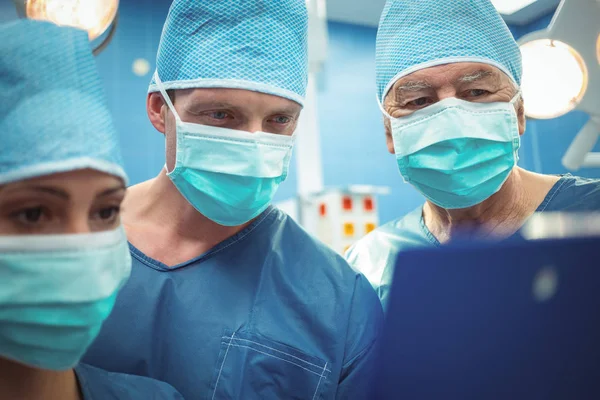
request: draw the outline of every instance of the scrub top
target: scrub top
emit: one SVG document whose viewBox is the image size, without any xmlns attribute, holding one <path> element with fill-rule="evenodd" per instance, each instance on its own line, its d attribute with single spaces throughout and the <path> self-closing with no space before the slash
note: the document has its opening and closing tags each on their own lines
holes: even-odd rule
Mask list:
<svg viewBox="0 0 600 400">
<path fill-rule="evenodd" d="M 359 241 L 346 252 L 346 257 L 350 264 L 365 275 L 374 287 L 385 309 L 394 272 L 396 257 L 399 251 L 411 248 L 427 246 L 441 246 L 439 242 L 426 226 L 422 217 L 423 206 L 420 207 L 403 217 L 386 224 L 371 233 Z M 561 177 L 549 192 L 543 202 L 538 208 L 537 212 L 563 211 L 572 212 L 581 212 L 600 211 L 600 180 L 580 178 L 568 174 Z"/>
<path fill-rule="evenodd" d="M 85 358 L 85 362 L 106 370 L 146 376 L 171 384 L 187 399 L 367 399 L 377 339 L 383 319 L 382 306 L 366 278 L 351 268 L 343 258 L 310 236 L 288 216 L 271 207 L 247 228 L 197 258 L 170 268 L 132 246 L 133 266 L 131 278 L 121 291 L 114 309 Z"/>
<path fill-rule="evenodd" d="M 84 400 L 182 400 L 183 398 L 176 390 L 169 385 L 149 378 L 108 372 L 83 364 L 79 364 L 75 369 L 75 371 Z"/>
</svg>

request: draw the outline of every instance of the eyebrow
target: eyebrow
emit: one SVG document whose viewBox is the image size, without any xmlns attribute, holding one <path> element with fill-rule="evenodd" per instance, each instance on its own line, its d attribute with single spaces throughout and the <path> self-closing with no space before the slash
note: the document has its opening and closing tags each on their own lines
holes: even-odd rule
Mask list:
<svg viewBox="0 0 600 400">
<path fill-rule="evenodd" d="M 287 107 L 276 109 L 272 112 L 270 114 L 274 115 L 285 114 L 296 115 L 300 114 L 301 110 L 295 107 L 289 106 L 291 107 Z"/>
<path fill-rule="evenodd" d="M 490 71 L 486 70 L 476 70 L 478 71 L 471 72 L 460 77 L 455 80 L 455 83 L 471 83 L 480 81 L 490 77 L 496 78 L 493 80 L 496 81 L 500 78 L 497 75 Z"/>
<path fill-rule="evenodd" d="M 124 185 L 120 185 L 120 186 L 109 189 L 106 190 L 98 194 L 96 197 L 104 197 L 109 196 L 118 192 L 126 190 L 126 188 Z"/>
<path fill-rule="evenodd" d="M 203 113 L 203 112 L 216 109 L 225 109 L 240 113 L 243 111 L 242 107 L 224 102 L 218 101 L 216 102 L 211 102 L 201 103 L 195 104 L 185 108 L 186 111 L 193 114 Z M 281 114 L 300 115 L 301 110 L 296 107 L 292 106 L 283 107 L 274 109 L 274 110 L 269 112 L 269 115 L 277 115 Z"/>
<path fill-rule="evenodd" d="M 28 187 L 25 189 L 40 193 L 50 194 L 51 195 L 62 198 L 62 199 L 67 200 L 70 198 L 70 195 L 65 191 L 51 187 L 43 186 L 31 186 L 33 187 Z"/>
<path fill-rule="evenodd" d="M 425 81 L 408 81 L 397 87 L 394 91 L 395 96 L 395 100 L 399 102 L 400 100 L 405 98 L 407 93 L 413 93 L 432 88 L 431 84 Z"/>
</svg>

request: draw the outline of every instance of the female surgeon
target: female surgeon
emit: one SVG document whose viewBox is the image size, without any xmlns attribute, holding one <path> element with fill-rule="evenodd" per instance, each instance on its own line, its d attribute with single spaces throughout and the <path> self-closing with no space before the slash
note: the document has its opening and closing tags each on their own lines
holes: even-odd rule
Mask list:
<svg viewBox="0 0 600 400">
<path fill-rule="evenodd" d="M 126 175 L 123 170 L 116 137 L 86 33 L 77 29 L 60 27 L 45 22 L 22 20 L 0 26 L 0 399 L 56 400 L 123 399 L 178 399 L 183 398 L 169 385 L 148 378 L 110 373 L 78 363 L 112 309 L 118 291 L 130 275 L 131 263 L 127 241 L 120 224 L 119 208 L 125 194 Z"/>
</svg>

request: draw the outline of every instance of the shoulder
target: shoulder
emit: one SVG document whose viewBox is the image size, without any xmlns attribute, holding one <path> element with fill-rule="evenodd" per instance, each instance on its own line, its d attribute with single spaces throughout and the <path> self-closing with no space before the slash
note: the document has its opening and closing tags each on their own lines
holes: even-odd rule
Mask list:
<svg viewBox="0 0 600 400">
<path fill-rule="evenodd" d="M 362 273 L 351 266 L 342 256 L 308 233 L 295 221 L 280 210 L 275 209 L 274 213 L 279 222 L 275 251 L 279 254 L 278 262 L 286 272 L 297 279 L 295 284 L 300 286 L 305 285 L 311 290 L 318 287 L 321 294 L 329 293 L 330 298 L 337 298 L 339 306 L 345 302 L 349 305 L 357 298 L 363 298 L 364 308 L 369 308 L 378 301 L 375 293 Z"/>
<path fill-rule="evenodd" d="M 403 249 L 427 245 L 428 240 L 421 226 L 421 221 L 422 205 L 415 210 L 408 214 L 398 219 L 392 221 L 380 227 L 363 238 L 350 248 L 346 254 L 346 258 L 353 267 L 365 275 L 376 288 L 380 286 L 385 269 L 393 267 L 397 253 Z"/>
<path fill-rule="evenodd" d="M 558 181 L 548 194 L 544 211 L 596 211 L 600 210 L 600 179 L 596 179 L 565 175 Z"/>
<path fill-rule="evenodd" d="M 287 276 L 293 278 L 294 286 L 294 291 L 301 290 L 312 295 L 305 297 L 305 301 L 315 301 L 320 313 L 328 313 L 333 318 L 347 315 L 349 325 L 357 325 L 356 330 L 361 334 L 352 334 L 353 328 L 349 327 L 348 340 L 353 341 L 359 349 L 364 342 L 372 342 L 379 328 L 382 317 L 381 304 L 375 292 L 363 274 L 351 267 L 342 256 L 309 234 L 294 220 L 278 209 L 274 209 L 274 216 L 278 221 L 278 231 L 274 250 L 278 253 L 278 264 L 284 269 Z M 323 299 L 330 300 L 323 303 Z"/>
<path fill-rule="evenodd" d="M 84 364 L 80 364 L 74 369 L 83 395 L 84 400 L 113 400 L 129 399 L 133 400 L 138 399 L 175 400 L 180 400 L 184 397 L 172 387 L 166 383 L 149 378 L 140 376 L 117 373 L 110 372 Z"/>
<path fill-rule="evenodd" d="M 313 236 L 307 232 L 295 221 L 281 210 L 274 208 L 272 212 L 273 216 L 276 220 L 272 240 L 277 243 L 278 249 L 282 257 L 286 259 L 293 258 L 302 263 L 305 271 L 311 271 L 315 273 L 326 271 L 329 273 L 334 272 L 339 278 L 345 278 L 350 281 L 357 275 L 357 272 L 350 267 L 347 262 L 342 256 Z"/>
</svg>

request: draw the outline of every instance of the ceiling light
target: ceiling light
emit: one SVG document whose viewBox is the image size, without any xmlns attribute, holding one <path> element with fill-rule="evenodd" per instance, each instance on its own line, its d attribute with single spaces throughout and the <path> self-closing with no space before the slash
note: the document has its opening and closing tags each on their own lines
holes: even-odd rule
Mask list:
<svg viewBox="0 0 600 400">
<path fill-rule="evenodd" d="M 600 33 L 598 36 L 596 48 L 598 62 L 600 65 Z"/>
<path fill-rule="evenodd" d="M 500 14 L 511 15 L 520 10 L 528 6 L 537 1 L 538 0 L 492 0 L 492 3 Z"/>
<path fill-rule="evenodd" d="M 579 103 L 585 94 L 588 82 L 588 73 L 585 63 L 579 53 L 569 46 L 559 41 L 546 39 L 539 39 L 524 43 L 521 47 L 523 62 L 522 92 L 525 100 L 525 111 L 528 117 L 546 119 L 560 116 L 574 109 Z"/>
<path fill-rule="evenodd" d="M 63 25 L 76 27 L 87 31 L 89 36 L 90 40 L 94 40 L 106 32 L 116 18 L 119 0 L 26 0 L 25 5 L 25 13 L 27 18 L 50 21 L 58 25 Z"/>
</svg>

